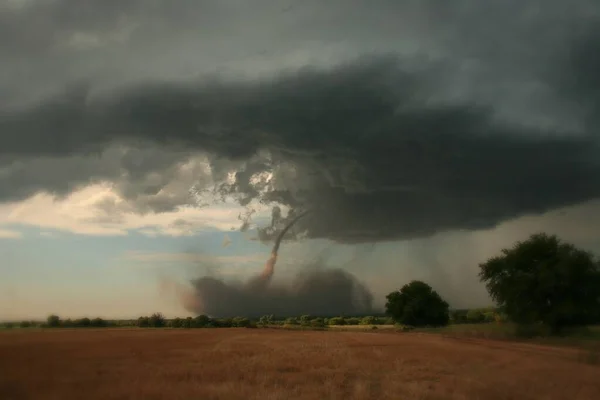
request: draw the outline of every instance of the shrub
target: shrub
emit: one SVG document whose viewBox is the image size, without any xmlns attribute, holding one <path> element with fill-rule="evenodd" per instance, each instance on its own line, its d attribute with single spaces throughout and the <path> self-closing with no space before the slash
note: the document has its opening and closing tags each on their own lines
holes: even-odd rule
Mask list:
<svg viewBox="0 0 600 400">
<path fill-rule="evenodd" d="M 479 323 L 484 322 L 485 317 L 484 316 L 484 315 L 480 310 L 476 309 L 472 309 L 467 312 L 466 317 L 468 322 L 471 323 Z"/>
<path fill-rule="evenodd" d="M 259 326 L 266 327 L 273 324 L 274 315 L 264 315 L 260 317 L 258 323 Z"/>
<path fill-rule="evenodd" d="M 370 316 L 366 316 L 361 319 L 359 324 L 362 325 L 375 325 L 379 323 L 379 321 L 376 317 Z"/>
<path fill-rule="evenodd" d="M 335 318 L 330 318 L 328 321 L 328 325 L 344 325 L 346 324 L 346 320 L 342 317 L 333 317 Z"/>
<path fill-rule="evenodd" d="M 237 318 L 233 318 L 232 323 L 233 326 L 236 327 L 249 327 L 251 322 L 248 318 L 240 317 L 235 317 Z"/>
<path fill-rule="evenodd" d="M 310 322 L 312 318 L 310 315 L 302 315 L 299 319 L 300 325 L 305 326 L 310 326 Z"/>
<path fill-rule="evenodd" d="M 310 326 L 316 328 L 320 328 L 325 327 L 325 323 L 323 318 L 315 318 L 310 320 Z"/>
</svg>

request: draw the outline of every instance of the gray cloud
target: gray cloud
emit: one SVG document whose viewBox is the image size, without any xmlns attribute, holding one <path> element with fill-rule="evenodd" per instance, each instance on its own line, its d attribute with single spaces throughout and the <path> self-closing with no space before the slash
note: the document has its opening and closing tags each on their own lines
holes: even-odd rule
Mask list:
<svg viewBox="0 0 600 400">
<path fill-rule="evenodd" d="M 565 8 L 560 4 L 535 1 L 473 2 L 346 2 L 302 2 L 295 5 L 268 28 L 247 15 L 270 19 L 283 10 L 273 2 L 259 2 L 253 7 L 233 1 L 168 4 L 161 2 L 143 12 L 136 2 L 107 2 L 98 18 L 81 4 L 69 9 L 70 2 L 53 1 L 57 11 L 49 17 L 42 33 L 88 30 L 106 38 L 117 31 L 118 15 L 126 15 L 137 30 L 125 39 L 82 51 L 62 46 L 65 58 L 78 61 L 69 70 L 39 70 L 42 82 L 84 81 L 45 101 L 0 115 L 0 160 L 5 166 L 0 178 L 2 199 L 19 199 L 43 189 L 64 193 L 99 177 L 124 181 L 116 187 L 141 212 L 169 210 L 188 201 L 186 185 L 174 183 L 177 165 L 197 153 L 211 154 L 212 176 L 222 193 L 235 195 L 242 204 L 256 198 L 314 212 L 298 224 L 311 236 L 346 242 L 378 241 L 425 236 L 444 230 L 489 228 L 504 220 L 583 202 L 600 196 L 598 110 L 600 85 L 595 75 L 600 44 L 596 29 L 600 7 L 591 1 L 579 0 Z M 129 154 L 110 166 L 82 154 L 119 146 L 151 148 L 154 156 Z M 186 70 L 172 59 L 170 70 L 163 60 L 176 54 L 203 73 L 228 64 L 234 68 L 202 78 L 173 81 Z M 23 60 L 45 60 L 58 44 L 19 46 Z M 93 68 L 88 58 L 123 55 L 132 43 L 137 46 L 113 68 Z M 258 50 L 252 38 L 272 52 L 263 59 L 226 58 L 240 49 Z M 47 170 L 48 174 L 33 174 L 43 166 L 33 159 L 59 164 L 68 159 L 90 167 Z M 239 33 L 202 39 L 200 31 L 216 32 L 216 27 L 235 26 Z M 15 21 L 40 11 L 33 5 L 5 18 Z M 12 88 L 1 104 L 16 104 L 25 92 Z M 237 180 L 232 186 L 219 183 L 229 169 L 238 169 Z M 273 172 L 274 180 L 257 184 L 251 180 L 261 171 Z M 174 189 L 171 196 L 155 197 L 168 184 Z M 16 57 L 6 67 L 12 77 L 17 64 Z M 15 23 L 5 28 L 19 34 L 22 25 Z M 141 74 L 142 64 L 161 59 Z M 250 70 L 237 79 L 231 71 Z M 211 21 L 197 28 L 198 17 Z M 193 53 L 205 44 L 206 52 Z M 169 145 L 164 154 L 156 149 Z M 297 56 L 301 50 L 312 57 Z"/>
</svg>

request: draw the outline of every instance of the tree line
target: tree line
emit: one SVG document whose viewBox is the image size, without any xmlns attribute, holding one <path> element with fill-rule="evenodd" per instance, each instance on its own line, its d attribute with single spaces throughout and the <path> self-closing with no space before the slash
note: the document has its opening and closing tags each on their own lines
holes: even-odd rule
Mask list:
<svg viewBox="0 0 600 400">
<path fill-rule="evenodd" d="M 399 324 L 407 327 L 438 326 L 466 323 L 501 323 L 511 321 L 518 329 L 525 330 L 533 326 L 545 329 L 550 334 L 559 334 L 566 328 L 600 323 L 600 261 L 592 254 L 562 241 L 556 235 L 534 234 L 524 241 L 516 243 L 513 247 L 502 250 L 500 254 L 479 265 L 479 277 L 496 303 L 496 307 L 465 310 L 450 310 L 449 305 L 431 286 L 421 281 L 412 281 L 386 296 L 385 317 L 370 316 L 356 317 L 339 316 L 327 318 L 305 315 L 280 319 L 268 314 L 255 321 L 242 316 L 234 318 L 214 318 L 204 315 L 194 317 L 167 319 L 160 313 L 140 317 L 136 320 L 110 321 L 99 318 L 87 318 L 62 320 L 56 315 L 50 315 L 45 323 L 26 321 L 18 323 L 5 323 L 4 327 L 83 327 L 136 326 L 142 328 L 200 328 L 281 326 L 293 326 L 323 328 L 332 325 L 368 325 Z"/>
</svg>

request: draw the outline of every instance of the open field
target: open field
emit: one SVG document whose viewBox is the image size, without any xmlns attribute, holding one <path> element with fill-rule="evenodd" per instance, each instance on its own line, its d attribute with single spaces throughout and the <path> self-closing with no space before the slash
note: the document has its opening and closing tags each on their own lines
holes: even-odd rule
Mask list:
<svg viewBox="0 0 600 400">
<path fill-rule="evenodd" d="M 520 399 L 600 399 L 600 365 L 584 361 L 581 350 L 474 338 L 456 338 L 420 333 L 301 331 L 232 328 L 228 329 L 175 330 L 169 329 L 120 329 L 32 331 L 20 330 L 0 332 L 0 399 L 17 399 L 272 399 Z"/>
</svg>

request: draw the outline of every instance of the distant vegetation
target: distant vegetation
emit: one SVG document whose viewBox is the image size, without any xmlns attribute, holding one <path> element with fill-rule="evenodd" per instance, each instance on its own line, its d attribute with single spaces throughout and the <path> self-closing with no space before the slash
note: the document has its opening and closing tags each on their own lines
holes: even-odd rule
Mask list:
<svg viewBox="0 0 600 400">
<path fill-rule="evenodd" d="M 459 310 L 450 310 L 447 302 L 429 285 L 420 281 L 413 281 L 386 296 L 386 314 L 375 316 L 315 316 L 305 315 L 290 317 L 263 316 L 256 321 L 242 316 L 234 318 L 214 318 L 204 315 L 194 317 L 166 319 L 160 312 L 130 320 L 107 320 L 99 318 L 63 319 L 56 315 L 50 315 L 45 322 L 35 321 L 7 322 L 1 325 L 5 328 L 92 328 L 115 327 L 164 328 L 241 328 L 282 327 L 292 329 L 325 329 L 329 326 L 341 327 L 362 325 L 373 329 L 381 325 L 400 325 L 404 330 L 473 324 L 491 324 L 514 327 L 514 334 L 525 337 L 560 335 L 588 325 L 600 324 L 600 262 L 591 254 L 561 241 L 557 237 L 544 234 L 534 234 L 526 241 L 516 243 L 512 248 L 502 250 L 501 255 L 492 258 L 481 264 L 479 276 L 498 306 L 494 307 Z"/>
</svg>

